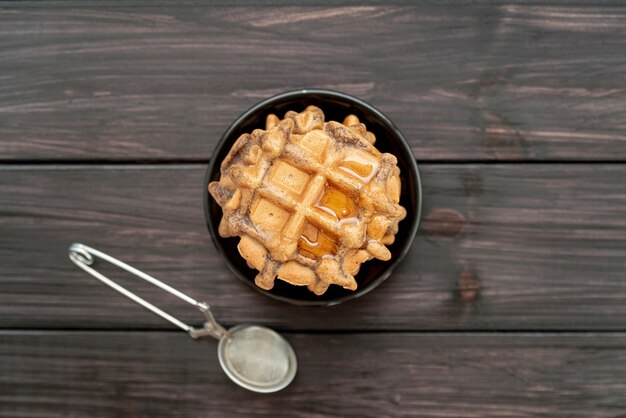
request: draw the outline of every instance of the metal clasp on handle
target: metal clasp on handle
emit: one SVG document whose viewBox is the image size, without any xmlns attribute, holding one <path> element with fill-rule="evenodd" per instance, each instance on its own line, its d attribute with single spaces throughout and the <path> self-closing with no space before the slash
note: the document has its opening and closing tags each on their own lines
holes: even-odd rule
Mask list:
<svg viewBox="0 0 626 418">
<path fill-rule="evenodd" d="M 211 336 L 219 340 L 225 336 L 227 332 L 214 318 L 207 303 L 203 302 L 199 302 L 168 285 L 144 273 L 125 263 L 95 249 L 79 243 L 73 243 L 69 249 L 69 258 L 80 268 L 100 281 L 147 309 L 182 329 L 187 332 L 194 339 L 206 336 Z M 116 283 L 100 273 L 90 266 L 95 262 L 94 257 L 97 257 L 114 265 L 160 288 L 194 306 L 202 312 L 206 320 L 203 328 L 195 328 L 186 324 L 160 309 Z"/>
</svg>

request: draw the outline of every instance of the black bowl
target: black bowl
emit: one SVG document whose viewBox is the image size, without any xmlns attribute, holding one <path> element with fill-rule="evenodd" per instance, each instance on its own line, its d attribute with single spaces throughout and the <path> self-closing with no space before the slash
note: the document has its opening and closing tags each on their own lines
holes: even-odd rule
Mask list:
<svg viewBox="0 0 626 418">
<path fill-rule="evenodd" d="M 372 106 L 352 96 L 335 91 L 316 89 L 304 89 L 282 93 L 262 101 L 246 111 L 228 128 L 215 148 L 205 177 L 204 188 L 204 205 L 206 221 L 213 241 L 229 268 L 238 278 L 258 292 L 284 302 L 299 305 L 319 306 L 336 304 L 362 295 L 373 289 L 386 279 L 405 256 L 411 246 L 418 228 L 421 212 L 422 195 L 420 178 L 417 165 L 411 150 L 401 132 L 386 116 Z M 302 111 L 309 105 L 315 105 L 322 109 L 327 120 L 341 121 L 349 114 L 355 114 L 377 138 L 376 147 L 382 152 L 387 152 L 396 156 L 401 173 L 401 182 L 402 186 L 400 204 L 406 208 L 407 216 L 401 223 L 394 243 L 388 247 L 392 255 L 391 260 L 385 262 L 375 259 L 364 263 L 356 277 L 359 288 L 355 291 L 349 291 L 332 284 L 322 296 L 317 296 L 304 287 L 294 286 L 276 279 L 274 288 L 268 291 L 259 288 L 253 283 L 257 271 L 248 267 L 236 248 L 240 238 L 221 238 L 217 232 L 222 215 L 221 208 L 208 193 L 208 182 L 220 180 L 220 164 L 240 135 L 250 132 L 257 128 L 264 128 L 266 116 L 272 112 L 281 117 L 289 110 Z"/>
</svg>

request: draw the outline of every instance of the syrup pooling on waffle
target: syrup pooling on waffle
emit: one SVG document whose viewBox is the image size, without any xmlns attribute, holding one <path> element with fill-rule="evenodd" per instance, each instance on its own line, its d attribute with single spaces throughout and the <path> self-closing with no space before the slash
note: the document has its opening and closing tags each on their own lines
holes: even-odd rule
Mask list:
<svg viewBox="0 0 626 418">
<path fill-rule="evenodd" d="M 260 270 L 254 282 L 263 289 L 271 290 L 277 277 L 294 285 L 306 285 L 310 291 L 321 296 L 332 283 L 353 291 L 357 288 L 356 276 L 362 263 L 373 258 L 388 260 L 392 256 L 386 246 L 393 243 L 399 222 L 407 215 L 405 209 L 399 205 L 400 189 L 400 172 L 394 155 L 379 152 L 374 145 L 376 138 L 354 115 L 347 116 L 343 122 L 325 121 L 321 109 L 311 106 L 301 113 L 289 111 L 281 121 L 276 115 L 268 115 L 265 130 L 258 129 L 239 137 L 222 163 L 220 181 L 209 183 L 209 191 L 224 211 L 218 233 L 223 237 L 241 236 L 238 249 L 250 267 Z"/>
</svg>

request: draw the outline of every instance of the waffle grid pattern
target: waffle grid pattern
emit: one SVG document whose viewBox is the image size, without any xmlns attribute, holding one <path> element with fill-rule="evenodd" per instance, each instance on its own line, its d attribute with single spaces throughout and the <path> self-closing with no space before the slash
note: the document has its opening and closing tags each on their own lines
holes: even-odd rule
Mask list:
<svg viewBox="0 0 626 418">
<path fill-rule="evenodd" d="M 239 138 L 222 164 L 220 182 L 212 182 L 208 189 L 222 207 L 224 213 L 219 230 L 221 236 L 242 236 L 238 248 L 250 266 L 260 271 L 254 282 L 263 289 L 272 289 L 276 276 L 295 285 L 305 285 L 316 294 L 323 294 L 332 283 L 353 291 L 358 287 L 354 276 L 363 262 L 372 258 L 389 259 L 391 255 L 385 245 L 392 243 L 399 223 L 406 213 L 399 203 L 399 170 L 396 166 L 396 158 L 389 154 L 382 154 L 370 143 L 373 137 L 360 123 L 352 127 L 335 122 L 325 122 L 322 110 L 311 106 L 301 113 L 289 112 L 281 122 L 268 117 L 268 130 L 256 130 Z M 321 237 L 328 237 L 335 245 L 333 254 L 315 257 L 299 248 L 305 234 L 305 228 Z M 355 202 L 359 209 L 355 215 L 342 220 L 342 213 L 335 213 L 320 205 L 320 201 L 331 187 L 343 199 Z M 349 163 L 357 156 L 361 164 L 365 162 L 373 168 L 366 176 L 352 170 Z"/>
</svg>

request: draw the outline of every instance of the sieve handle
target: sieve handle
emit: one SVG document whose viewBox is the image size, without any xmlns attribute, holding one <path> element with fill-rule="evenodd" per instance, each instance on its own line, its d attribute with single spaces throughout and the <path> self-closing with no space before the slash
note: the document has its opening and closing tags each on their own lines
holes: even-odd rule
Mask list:
<svg viewBox="0 0 626 418">
<path fill-rule="evenodd" d="M 206 336 L 211 336 L 219 340 L 228 333 L 214 318 L 207 303 L 199 302 L 183 293 L 147 274 L 123 262 L 97 250 L 80 243 L 73 243 L 69 249 L 69 257 L 71 261 L 84 271 L 143 307 L 187 332 L 194 339 Z M 202 312 L 206 321 L 203 328 L 198 329 L 186 324 L 111 280 L 97 271 L 91 266 L 95 261 L 94 257 L 100 258 L 160 288 L 194 306 Z"/>
</svg>

